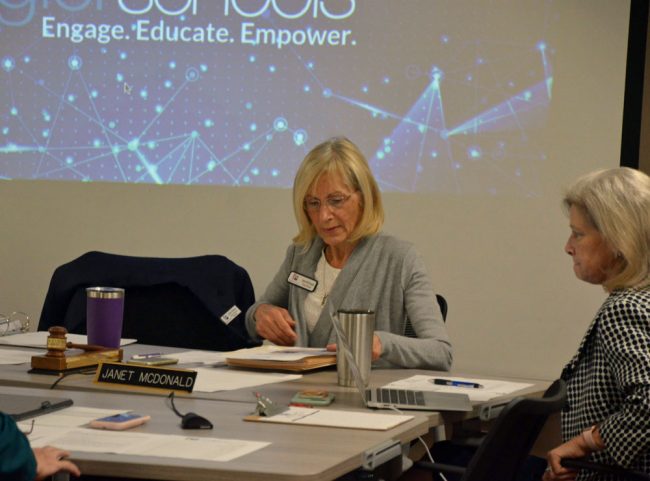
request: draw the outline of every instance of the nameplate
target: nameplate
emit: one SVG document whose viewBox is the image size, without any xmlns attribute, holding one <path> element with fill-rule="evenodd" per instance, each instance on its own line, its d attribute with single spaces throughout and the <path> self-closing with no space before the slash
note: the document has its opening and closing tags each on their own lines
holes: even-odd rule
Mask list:
<svg viewBox="0 0 650 481">
<path fill-rule="evenodd" d="M 197 372 L 192 370 L 164 368 L 160 367 L 142 366 L 131 364 L 101 362 L 98 367 L 94 382 L 100 384 L 107 384 L 145 388 L 168 391 L 181 391 L 191 393 L 195 383 Z"/>
</svg>

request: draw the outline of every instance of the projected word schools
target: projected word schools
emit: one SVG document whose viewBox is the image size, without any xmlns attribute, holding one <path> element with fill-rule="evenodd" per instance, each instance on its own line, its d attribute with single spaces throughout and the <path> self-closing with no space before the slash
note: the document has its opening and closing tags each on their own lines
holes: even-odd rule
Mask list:
<svg viewBox="0 0 650 481">
<path fill-rule="evenodd" d="M 26 1 L 0 0 L 0 178 L 251 186 L 290 187 L 300 161 L 312 146 L 333 135 L 347 135 L 364 150 L 383 190 L 535 195 L 546 159 L 542 137 L 552 95 L 553 73 L 552 2 L 523 1 L 507 8 L 478 2 L 453 2 L 429 0 L 356 2 L 351 0 L 220 0 Z"/>
<path fill-rule="evenodd" d="M 309 17 L 316 19 L 320 17 L 332 20 L 340 20 L 348 18 L 356 11 L 356 0 L 285 0 L 280 4 L 280 0 L 272 0 L 252 1 L 253 9 L 247 9 L 244 5 L 250 6 L 251 2 L 244 0 L 191 0 L 176 1 L 158 0 L 112 0 L 121 13 L 132 15 L 140 15 L 154 13 L 159 13 L 168 16 L 182 16 L 189 15 L 196 16 L 199 12 L 199 4 L 207 4 L 212 12 L 219 13 L 224 17 L 228 17 L 232 14 L 245 18 L 255 18 L 272 14 L 284 19 L 291 20 Z M 0 24 L 17 27 L 25 25 L 33 20 L 39 6 L 47 10 L 51 0 L 24 0 L 16 2 L 11 0 L 0 0 L 0 7 L 6 7 L 6 11 L 0 13 Z M 67 0 L 53 0 L 62 11 L 78 13 L 88 9 L 99 12 L 104 11 L 104 0 L 83 0 L 69 5 Z M 293 9 L 286 9 L 287 4 L 294 5 Z M 167 6 L 176 3 L 176 9 Z M 221 10 L 213 10 L 221 5 Z M 340 10 L 332 10 L 332 5 Z"/>
</svg>

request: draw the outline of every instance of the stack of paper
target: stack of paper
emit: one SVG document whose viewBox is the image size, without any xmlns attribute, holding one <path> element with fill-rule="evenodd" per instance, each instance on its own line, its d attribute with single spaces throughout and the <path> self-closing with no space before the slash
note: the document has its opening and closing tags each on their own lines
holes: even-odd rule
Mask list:
<svg viewBox="0 0 650 481">
<path fill-rule="evenodd" d="M 323 348 L 290 347 L 270 346 L 262 346 L 261 348 L 241 350 L 228 355 L 226 362 L 229 366 L 250 368 L 300 372 L 319 368 L 336 364 L 336 353 L 330 352 Z"/>
<path fill-rule="evenodd" d="M 274 416 L 263 416 L 253 415 L 243 418 L 248 421 L 253 421 L 277 423 L 344 428 L 376 430 L 388 430 L 412 419 L 415 416 L 407 415 L 370 412 L 348 411 L 329 409 L 322 409 L 298 407 L 291 407 L 287 410 Z"/>
</svg>

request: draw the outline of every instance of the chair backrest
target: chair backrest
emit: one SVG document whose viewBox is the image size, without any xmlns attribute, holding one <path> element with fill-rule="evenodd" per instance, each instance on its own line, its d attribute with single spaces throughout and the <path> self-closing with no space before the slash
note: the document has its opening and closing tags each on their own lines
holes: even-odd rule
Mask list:
<svg viewBox="0 0 650 481">
<path fill-rule="evenodd" d="M 86 334 L 86 299 L 85 288 L 98 285 L 125 288 L 123 338 L 137 338 L 139 343 L 195 349 L 205 349 L 225 351 L 254 345 L 246 331 L 244 323 L 245 311 L 254 303 L 254 291 L 249 275 L 244 269 L 223 256 L 213 255 L 184 258 L 157 258 L 125 256 L 98 252 L 90 252 L 57 268 L 52 277 L 39 322 L 39 330 L 45 330 L 54 325 L 62 325 L 72 333 Z M 220 318 L 235 305 L 241 312 L 228 324 L 224 323 Z"/>
<path fill-rule="evenodd" d="M 447 322 L 446 321 L 447 316 L 448 306 L 446 299 L 440 294 L 436 294 L 436 299 L 442 314 L 443 321 Z"/>
<path fill-rule="evenodd" d="M 566 402 L 566 386 L 563 380 L 557 379 L 547 390 L 542 398 L 527 398 L 519 397 L 514 399 L 505 406 L 490 428 L 471 460 L 463 476 L 461 481 L 484 481 L 489 480 L 510 481 L 515 480 L 518 472 L 536 440 L 548 417 L 552 414 L 560 411 Z"/>
<path fill-rule="evenodd" d="M 445 298 L 440 294 L 436 294 L 436 298 L 442 315 L 443 321 L 446 321 L 448 308 L 447 302 Z M 414 338 L 418 338 L 411 323 L 407 318 L 404 328 L 404 336 Z"/>
</svg>

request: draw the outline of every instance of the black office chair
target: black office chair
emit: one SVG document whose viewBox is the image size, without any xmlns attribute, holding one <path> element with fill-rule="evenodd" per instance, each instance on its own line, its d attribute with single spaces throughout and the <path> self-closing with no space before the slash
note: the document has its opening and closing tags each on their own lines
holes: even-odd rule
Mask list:
<svg viewBox="0 0 650 481">
<path fill-rule="evenodd" d="M 45 330 L 54 325 L 62 325 L 71 333 L 86 334 L 86 287 L 95 286 L 121 287 L 125 289 L 125 304 L 122 337 L 137 339 L 139 343 L 195 349 L 226 351 L 257 345 L 247 334 L 244 321 L 246 311 L 254 302 L 253 286 L 246 270 L 223 256 L 212 255 L 184 258 L 156 258 L 127 256 L 97 252 L 90 252 L 55 269 L 45 300 L 39 324 L 39 330 Z M 220 318 L 235 305 L 241 312 L 228 324 L 224 323 Z"/>
<path fill-rule="evenodd" d="M 416 467 L 440 473 L 453 473 L 461 475 L 461 481 L 513 481 L 521 468 L 548 417 L 552 414 L 560 411 L 566 402 L 566 385 L 562 379 L 555 381 L 547 390 L 542 398 L 530 398 L 518 397 L 509 402 L 502 410 L 466 467 L 420 461 L 415 463 Z"/>
<path fill-rule="evenodd" d="M 442 315 L 443 321 L 446 321 L 447 316 L 448 306 L 446 299 L 440 294 L 436 294 L 436 298 Z M 411 323 L 407 318 L 404 328 L 404 336 L 414 338 L 418 338 Z"/>
<path fill-rule="evenodd" d="M 436 294 L 436 299 L 442 314 L 443 321 L 445 321 L 446 323 L 448 308 L 447 300 L 440 294 Z"/>
</svg>

